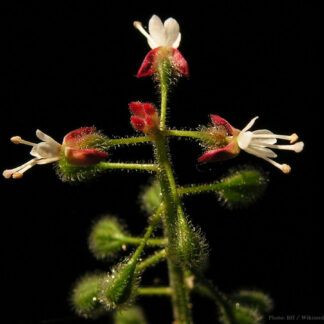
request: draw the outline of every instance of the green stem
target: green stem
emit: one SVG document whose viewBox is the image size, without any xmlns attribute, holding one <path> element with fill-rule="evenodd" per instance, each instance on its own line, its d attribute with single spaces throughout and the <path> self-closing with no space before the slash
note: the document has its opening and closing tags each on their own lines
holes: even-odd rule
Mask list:
<svg viewBox="0 0 324 324">
<path fill-rule="evenodd" d="M 172 136 L 185 137 L 189 137 L 193 138 L 202 139 L 204 138 L 204 135 L 199 131 L 193 131 L 175 130 L 165 130 L 164 133 L 165 136 Z"/>
<path fill-rule="evenodd" d="M 147 240 L 146 245 L 154 247 L 159 246 L 165 246 L 167 242 L 168 241 L 164 238 L 153 238 Z M 141 243 L 143 238 L 139 237 L 123 236 L 121 239 L 125 244 L 138 245 Z"/>
<path fill-rule="evenodd" d="M 161 189 L 162 197 L 165 207 L 165 211 L 163 220 L 165 236 L 168 240 L 168 258 L 167 256 L 169 275 L 170 281 L 174 320 L 178 324 L 192 324 L 189 298 L 189 292 L 185 284 L 184 267 L 177 262 L 175 250 L 178 244 L 176 227 L 178 223 L 178 217 L 184 217 L 177 188 L 168 154 L 168 144 L 167 139 L 163 134 L 166 127 L 166 118 L 168 87 L 168 73 L 171 67 L 169 61 L 165 60 L 159 65 L 158 70 L 160 82 L 161 98 L 160 133 L 155 134 L 154 142 L 156 159 L 158 164 L 158 170 L 157 174 Z"/>
<path fill-rule="evenodd" d="M 143 238 L 142 239 L 140 244 L 132 257 L 133 261 L 134 260 L 140 259 L 139 258 L 153 231 L 156 226 L 159 222 L 162 214 L 164 211 L 164 204 L 162 203 L 157 210 L 150 223 Z"/>
<path fill-rule="evenodd" d="M 155 253 L 151 256 L 147 258 L 141 262 L 136 266 L 136 271 L 137 271 L 141 272 L 147 268 L 155 265 L 166 258 L 166 250 L 164 249 L 161 250 Z"/>
<path fill-rule="evenodd" d="M 181 187 L 178 188 L 178 194 L 180 195 L 199 194 L 199 193 L 212 192 L 219 191 L 227 187 L 226 183 L 222 182 L 218 182 L 220 183 L 216 183 L 204 184 L 195 186 Z"/>
<path fill-rule="evenodd" d="M 161 94 L 161 103 L 160 124 L 160 131 L 164 131 L 166 127 L 166 121 L 167 105 L 168 85 L 168 73 L 167 71 L 169 63 L 165 61 L 160 64 L 159 65 L 158 71 L 160 80 Z"/>
<path fill-rule="evenodd" d="M 165 211 L 164 223 L 165 227 L 165 234 L 168 240 L 168 265 L 170 281 L 170 285 L 172 289 L 172 298 L 174 318 L 177 324 L 190 324 L 192 323 L 189 305 L 189 293 L 185 285 L 184 268 L 176 262 L 173 250 L 178 244 L 176 226 L 178 221 L 177 216 L 179 214 L 184 216 L 171 166 L 168 156 L 168 146 L 166 138 L 160 134 L 157 134 L 155 139 L 156 155 L 159 167 L 158 170 L 158 178 L 160 182 L 161 190 L 164 203 L 166 208 Z"/>
<path fill-rule="evenodd" d="M 107 139 L 105 142 L 105 143 L 108 147 L 112 146 L 125 145 L 135 144 L 139 143 L 143 143 L 152 141 L 152 137 L 150 136 L 143 136 L 139 137 L 133 137 L 125 138 L 111 139 Z"/>
<path fill-rule="evenodd" d="M 100 162 L 98 165 L 99 168 L 104 169 L 117 169 L 136 170 L 142 170 L 153 171 L 157 171 L 157 166 L 154 164 L 147 164 L 127 163 L 118 163 L 104 162 Z"/>
<path fill-rule="evenodd" d="M 169 287 L 139 287 L 137 291 L 139 295 L 156 295 L 161 296 L 165 295 L 167 296 L 171 296 L 172 292 L 172 289 Z"/>
</svg>

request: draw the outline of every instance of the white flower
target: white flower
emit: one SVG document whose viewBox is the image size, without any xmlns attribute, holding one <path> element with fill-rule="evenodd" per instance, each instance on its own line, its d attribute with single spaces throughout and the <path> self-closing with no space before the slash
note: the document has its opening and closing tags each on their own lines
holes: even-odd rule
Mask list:
<svg viewBox="0 0 324 324">
<path fill-rule="evenodd" d="M 304 146 L 304 142 L 300 142 L 294 143 L 298 140 L 298 136 L 295 133 L 289 136 L 285 135 L 278 135 L 274 134 L 270 131 L 265 129 L 253 131 L 249 131 L 258 117 L 254 117 L 247 125 L 239 134 L 237 138 L 237 142 L 239 147 L 246 152 L 254 155 L 263 159 L 267 161 L 285 173 L 289 173 L 291 169 L 289 165 L 285 164 L 280 164 L 272 160 L 272 158 L 276 158 L 277 154 L 270 149 L 290 150 L 294 151 L 298 153 L 302 151 Z M 290 141 L 291 145 L 276 145 L 277 139 L 287 140 Z"/>
<path fill-rule="evenodd" d="M 181 38 L 180 28 L 178 22 L 173 18 L 168 18 L 163 24 L 161 20 L 157 15 L 153 15 L 149 21 L 149 25 L 148 27 L 149 33 L 144 29 L 141 22 L 135 21 L 134 25 L 147 39 L 149 46 L 153 49 L 160 47 L 171 47 L 177 49 L 179 46 Z"/>
<path fill-rule="evenodd" d="M 49 136 L 45 134 L 39 130 L 36 130 L 36 136 L 43 141 L 38 144 L 23 140 L 21 137 L 17 136 L 11 138 L 11 141 L 15 144 L 23 144 L 28 145 L 33 147 L 30 153 L 34 158 L 26 163 L 16 168 L 9 170 L 5 170 L 2 175 L 6 178 L 10 178 L 11 176 L 16 179 L 22 177 L 24 172 L 25 172 L 35 165 L 48 164 L 60 160 L 62 156 L 61 151 L 61 145 Z"/>
</svg>

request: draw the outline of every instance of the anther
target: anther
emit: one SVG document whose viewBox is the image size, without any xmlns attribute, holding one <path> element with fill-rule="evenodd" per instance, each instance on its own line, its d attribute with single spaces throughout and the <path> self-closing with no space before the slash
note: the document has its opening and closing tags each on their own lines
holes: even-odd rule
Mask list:
<svg viewBox="0 0 324 324">
<path fill-rule="evenodd" d="M 13 179 L 19 179 L 23 177 L 23 173 L 17 172 L 15 172 L 12 176 Z"/>
<path fill-rule="evenodd" d="M 22 140 L 20 136 L 15 136 L 10 139 L 12 143 L 16 144 L 20 144 Z"/>
<path fill-rule="evenodd" d="M 303 142 L 299 142 L 297 143 L 296 143 L 292 146 L 294 146 L 294 150 L 297 154 L 298 153 L 302 151 L 304 147 L 304 143 Z"/>
<path fill-rule="evenodd" d="M 291 138 L 290 141 L 291 144 L 295 143 L 298 139 L 298 135 L 295 133 L 294 133 L 289 137 Z"/>
<path fill-rule="evenodd" d="M 291 169 L 291 167 L 290 166 L 286 164 L 282 164 L 281 167 L 282 172 L 286 174 L 290 173 Z"/>
</svg>

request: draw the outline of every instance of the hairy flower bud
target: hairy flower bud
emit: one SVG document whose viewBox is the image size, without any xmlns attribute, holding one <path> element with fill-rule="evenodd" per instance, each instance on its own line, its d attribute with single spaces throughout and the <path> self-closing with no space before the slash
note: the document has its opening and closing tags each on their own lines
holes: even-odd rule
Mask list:
<svg viewBox="0 0 324 324">
<path fill-rule="evenodd" d="M 158 113 L 156 109 L 152 104 L 148 103 L 134 102 L 130 102 L 129 107 L 130 111 L 135 115 L 131 117 L 131 123 L 135 129 L 141 131 L 145 134 L 149 135 L 153 134 L 157 132 L 159 128 L 159 117 Z"/>
<path fill-rule="evenodd" d="M 87 274 L 80 279 L 76 284 L 72 292 L 70 300 L 74 309 L 77 314 L 86 318 L 95 318 L 99 316 L 104 313 L 104 309 L 103 305 L 99 302 L 99 289 L 101 285 L 103 278 L 103 274 Z"/>
<path fill-rule="evenodd" d="M 100 301 L 109 309 L 121 309 L 131 304 L 136 295 L 136 291 L 138 286 L 139 278 L 139 274 L 135 272 L 137 260 L 133 260 L 132 257 L 130 260 L 124 263 L 120 263 L 117 267 L 111 270 L 111 273 L 107 274 L 104 279 L 101 288 Z"/>
<path fill-rule="evenodd" d="M 89 245 L 90 249 L 94 254 L 97 258 L 101 259 L 112 256 L 123 249 L 124 243 L 123 237 L 125 236 L 122 226 L 118 223 L 117 219 L 110 216 L 106 216 L 101 219 L 93 226 L 89 239 Z"/>
</svg>

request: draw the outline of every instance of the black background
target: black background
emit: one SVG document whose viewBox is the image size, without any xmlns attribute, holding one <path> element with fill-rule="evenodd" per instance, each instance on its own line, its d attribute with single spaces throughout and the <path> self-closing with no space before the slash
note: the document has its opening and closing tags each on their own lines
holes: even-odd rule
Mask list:
<svg viewBox="0 0 324 324">
<path fill-rule="evenodd" d="M 230 211 L 220 206 L 215 196 L 209 195 L 185 199 L 186 211 L 195 223 L 200 225 L 210 244 L 210 265 L 206 273 L 222 291 L 230 292 L 238 288 L 260 288 L 272 295 L 276 306 L 272 315 L 320 315 L 324 311 L 319 297 L 321 278 L 316 276 L 322 254 L 317 254 L 322 230 L 319 226 L 316 195 L 321 163 L 319 157 L 320 145 L 316 144 L 319 116 L 319 60 L 318 53 L 320 19 L 318 6 L 313 1 L 224 1 L 191 3 L 145 2 L 71 1 L 50 1 L 19 3 L 13 1 L 1 8 L 3 68 L 1 147 L 1 169 L 16 167 L 29 159 L 28 148 L 11 144 L 9 138 L 17 134 L 33 142 L 37 127 L 59 141 L 71 130 L 84 126 L 95 126 L 110 136 L 134 136 L 129 120 L 128 102 L 138 100 L 159 103 L 158 93 L 150 79 L 135 79 L 136 72 L 149 49 L 145 39 L 132 25 L 133 20 L 140 20 L 146 26 L 152 14 L 157 14 L 164 20 L 172 15 L 181 25 L 182 39 L 179 49 L 190 64 L 190 80 L 181 79 L 170 95 L 168 121 L 169 127 L 191 129 L 209 122 L 208 114 L 216 113 L 230 121 L 236 128 L 242 128 L 253 116 L 260 116 L 255 128 L 267 128 L 282 135 L 297 132 L 306 145 L 303 153 L 280 152 L 278 160 L 292 165 L 292 174 L 285 175 L 264 161 L 244 153 L 234 160 L 199 168 L 196 161 L 202 151 L 195 142 L 173 140 L 170 145 L 179 184 L 215 181 L 229 169 L 247 163 L 269 172 L 270 182 L 264 197 L 250 208 Z M 141 234 L 146 222 L 137 202 L 138 191 L 151 177 L 144 173 L 109 172 L 89 183 L 76 185 L 60 182 L 50 165 L 34 167 L 20 180 L 0 180 L 2 208 L 1 244 L 2 252 L 2 316 L 10 316 L 8 323 L 82 323 L 87 321 L 77 318 L 70 309 L 68 298 L 73 282 L 84 273 L 97 269 L 109 270 L 109 264 L 96 261 L 88 250 L 87 239 L 91 225 L 99 216 L 107 213 L 119 216 L 136 235 Z M 149 300 L 143 298 L 138 301 L 146 308 L 149 322 L 155 324 L 171 322 L 169 302 L 163 298 Z M 152 161 L 152 148 L 148 145 L 116 149 L 111 152 L 111 161 Z M 197 323 L 214 323 L 215 307 L 195 296 L 193 312 Z M 150 270 L 144 282 L 161 277 L 161 283 L 167 283 L 163 265 L 159 270 Z M 95 323 L 108 323 L 106 318 Z"/>
</svg>

